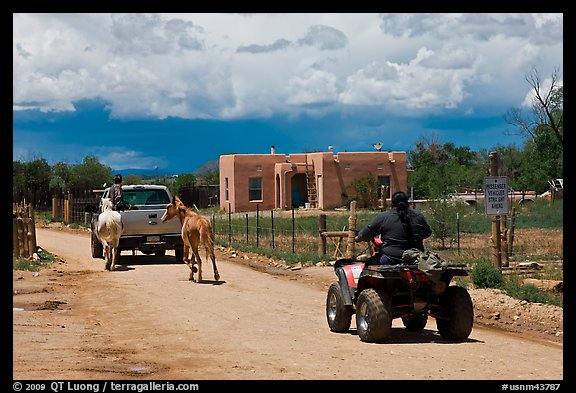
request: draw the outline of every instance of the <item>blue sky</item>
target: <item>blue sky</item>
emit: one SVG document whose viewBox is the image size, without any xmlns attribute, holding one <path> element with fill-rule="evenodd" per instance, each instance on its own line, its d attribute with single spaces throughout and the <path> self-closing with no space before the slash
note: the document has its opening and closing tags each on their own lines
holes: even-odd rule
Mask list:
<svg viewBox="0 0 576 393">
<path fill-rule="evenodd" d="M 478 150 L 511 145 L 521 146 L 524 140 L 504 119 L 504 114 L 513 107 L 529 110 L 531 94 L 525 75 L 536 66 L 546 87 L 555 68 L 563 71 L 563 14 L 483 14 L 473 13 L 455 14 L 341 14 L 337 13 L 243 14 L 24 14 L 13 14 L 13 160 L 28 161 L 43 157 L 49 162 L 80 163 L 85 156 L 93 155 L 116 172 L 127 168 L 154 169 L 164 173 L 189 173 L 226 153 L 269 153 L 271 145 L 281 154 L 321 151 L 373 151 L 373 143 L 381 142 L 385 151 L 408 151 L 420 140 L 433 140 Z"/>
</svg>

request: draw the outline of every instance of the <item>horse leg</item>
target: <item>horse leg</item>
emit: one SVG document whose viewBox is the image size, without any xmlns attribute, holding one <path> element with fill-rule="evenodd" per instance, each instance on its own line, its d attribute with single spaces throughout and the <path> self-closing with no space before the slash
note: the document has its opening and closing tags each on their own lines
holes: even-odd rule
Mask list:
<svg viewBox="0 0 576 393">
<path fill-rule="evenodd" d="M 194 272 L 193 267 L 193 263 L 191 263 L 190 258 L 190 251 L 191 251 L 188 239 L 184 238 L 183 263 L 184 262 L 190 269 L 189 281 L 193 281 L 194 279 L 193 274 Z"/>
<path fill-rule="evenodd" d="M 192 247 L 198 268 L 197 282 L 199 283 L 202 282 L 202 261 L 200 257 L 199 250 L 199 241 L 198 237 L 193 239 Z"/>
<path fill-rule="evenodd" d="M 110 245 L 106 242 L 105 241 L 104 247 L 105 265 L 105 270 L 110 270 L 112 261 L 111 258 L 111 249 Z"/>
<path fill-rule="evenodd" d="M 213 248 L 209 248 L 207 254 L 207 259 L 209 254 L 209 256 L 212 262 L 214 274 L 214 279 L 218 282 L 220 278 L 218 270 L 216 265 L 215 254 Z"/>
<path fill-rule="evenodd" d="M 190 259 L 187 263 L 189 268 L 190 268 L 190 273 L 189 280 L 191 281 L 195 281 L 194 278 L 194 274 L 197 270 L 195 266 L 194 267 L 195 259 L 194 255 L 191 251 L 190 254 Z"/>
<path fill-rule="evenodd" d="M 115 265 L 118 259 L 119 254 L 118 245 L 118 244 L 111 248 L 111 265 L 110 270 L 113 271 L 115 270 Z"/>
</svg>

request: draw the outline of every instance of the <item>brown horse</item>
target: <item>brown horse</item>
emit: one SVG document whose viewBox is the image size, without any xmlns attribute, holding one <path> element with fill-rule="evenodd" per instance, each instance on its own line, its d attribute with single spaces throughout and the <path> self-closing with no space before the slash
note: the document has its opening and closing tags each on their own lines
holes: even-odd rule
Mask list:
<svg viewBox="0 0 576 393">
<path fill-rule="evenodd" d="M 194 274 L 195 270 L 194 263 L 194 259 L 198 266 L 198 273 L 196 282 L 202 282 L 202 261 L 199 254 L 199 245 L 202 244 L 206 251 L 206 259 L 210 258 L 212 261 L 214 274 L 214 278 L 217 282 L 220 277 L 217 269 L 214 251 L 214 236 L 210 220 L 206 217 L 196 213 L 190 208 L 186 207 L 178 197 L 174 196 L 171 202 L 167 207 L 165 212 L 161 219 L 163 223 L 177 216 L 182 224 L 182 231 L 181 233 L 184 244 L 184 261 L 190 269 L 190 280 L 194 281 Z M 191 248 L 192 252 L 189 259 L 187 259 Z"/>
</svg>

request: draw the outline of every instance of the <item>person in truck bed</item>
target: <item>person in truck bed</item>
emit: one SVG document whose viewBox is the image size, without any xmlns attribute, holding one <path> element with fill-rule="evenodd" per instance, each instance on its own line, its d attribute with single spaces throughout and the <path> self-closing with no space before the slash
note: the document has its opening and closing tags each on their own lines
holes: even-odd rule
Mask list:
<svg viewBox="0 0 576 393">
<path fill-rule="evenodd" d="M 122 181 L 122 177 L 120 174 L 116 174 L 114 180 L 114 184 L 111 186 L 110 195 L 113 207 L 113 210 L 120 211 L 126 209 L 123 198 Z"/>
</svg>

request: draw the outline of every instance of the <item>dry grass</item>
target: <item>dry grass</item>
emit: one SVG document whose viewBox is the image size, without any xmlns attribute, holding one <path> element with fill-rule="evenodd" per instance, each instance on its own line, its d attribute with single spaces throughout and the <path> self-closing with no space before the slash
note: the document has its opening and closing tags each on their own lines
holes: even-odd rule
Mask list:
<svg viewBox="0 0 576 393">
<path fill-rule="evenodd" d="M 536 229 L 532 228 L 528 229 L 515 230 L 512 250 L 511 261 L 536 261 L 563 260 L 563 231 L 560 229 Z M 452 242 L 451 248 L 444 250 L 438 250 L 439 243 L 429 242 L 428 246 L 433 248 L 447 258 L 455 257 L 459 257 L 463 259 L 491 259 L 493 251 L 491 236 L 487 234 L 461 234 L 460 241 L 460 249 L 458 252 L 458 246 L 456 241 Z"/>
</svg>

